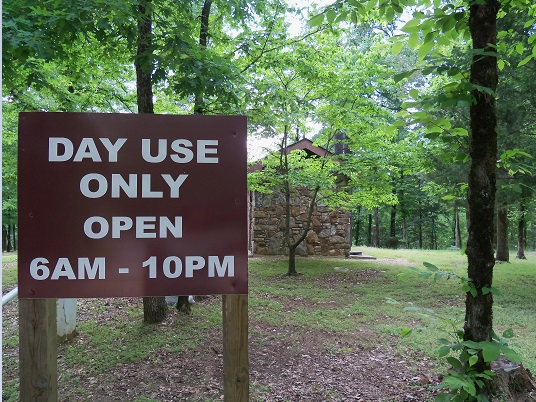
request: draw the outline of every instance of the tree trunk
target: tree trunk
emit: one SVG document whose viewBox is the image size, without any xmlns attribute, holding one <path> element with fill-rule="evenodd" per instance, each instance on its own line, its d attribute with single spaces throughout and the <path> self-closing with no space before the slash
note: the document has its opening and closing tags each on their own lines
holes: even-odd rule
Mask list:
<svg viewBox="0 0 536 402">
<path fill-rule="evenodd" d="M 435 225 L 435 219 L 433 215 L 431 218 L 431 245 L 430 249 L 436 250 L 437 248 L 437 237 Z"/>
<path fill-rule="evenodd" d="M 8 224 L 7 229 L 7 239 L 6 250 L 7 252 L 11 252 L 12 251 L 11 236 L 11 225 Z"/>
<path fill-rule="evenodd" d="M 167 305 L 165 301 L 165 297 L 143 297 L 144 322 L 148 324 L 152 324 L 162 322 L 166 318 L 167 312 Z M 162 305 L 162 299 L 164 303 L 164 308 Z"/>
<path fill-rule="evenodd" d="M 17 234 L 18 236 L 17 226 L 15 225 L 13 225 L 12 236 L 13 234 L 13 251 L 16 251 L 17 249 Z"/>
<path fill-rule="evenodd" d="M 419 216 L 418 227 L 418 233 L 419 249 L 423 249 L 423 212 L 421 196 L 419 196 L 418 205 L 418 212 Z M 418 186 L 419 194 L 422 195 L 422 182 L 420 178 L 418 180 Z"/>
<path fill-rule="evenodd" d="M 152 73 L 154 66 L 154 58 L 152 52 L 152 7 L 151 0 L 141 0 L 138 6 L 138 28 L 137 55 L 135 61 L 136 76 L 138 113 L 154 113 L 153 93 L 152 82 Z"/>
<path fill-rule="evenodd" d="M 200 27 L 199 44 L 202 50 L 207 49 L 208 39 L 209 20 L 212 0 L 205 0 L 204 2 L 200 19 L 201 21 Z M 200 88 L 198 93 L 195 96 L 194 110 L 194 114 L 205 114 L 204 88 Z"/>
<path fill-rule="evenodd" d="M 391 209 L 390 218 L 390 234 L 388 247 L 391 248 L 396 249 L 398 246 L 398 241 L 396 235 L 396 220 L 397 208 L 396 204 L 392 205 Z"/>
<path fill-rule="evenodd" d="M 457 205 L 455 205 L 455 216 L 454 237 L 454 246 L 461 250 L 462 247 L 460 221 L 460 219 L 459 210 Z"/>
<path fill-rule="evenodd" d="M 371 246 L 372 244 L 372 214 L 369 213 L 368 217 L 367 236 L 367 246 Z"/>
<path fill-rule="evenodd" d="M 7 251 L 7 229 L 5 225 L 2 225 L 2 251 Z"/>
<path fill-rule="evenodd" d="M 290 246 L 289 249 L 288 269 L 287 274 L 289 276 L 297 276 L 298 274 L 297 270 L 296 269 L 296 247 Z"/>
<path fill-rule="evenodd" d="M 137 55 L 135 61 L 137 92 L 138 113 L 154 113 L 153 93 L 152 84 L 152 73 L 154 65 L 154 57 L 152 53 L 152 7 L 151 0 L 142 0 L 138 5 L 138 28 Z M 159 297 L 143 297 L 144 315 L 144 322 L 149 324 L 161 322 L 165 319 L 167 312 L 167 305 L 164 296 Z"/>
<path fill-rule="evenodd" d="M 295 257 L 296 259 L 296 250 L 299 245 L 303 242 L 307 235 L 310 229 L 312 218 L 313 213 L 316 205 L 316 198 L 320 189 L 317 185 L 313 191 L 310 202 L 308 212 L 308 217 L 306 225 L 302 232 L 301 236 L 293 243 L 288 242 L 289 252 L 289 259 L 288 276 L 294 276 L 298 275 L 296 268 Z M 290 227 L 289 230 L 290 233 Z"/>
<path fill-rule="evenodd" d="M 380 240 L 379 219 L 379 208 L 375 207 L 373 211 L 374 213 L 374 229 L 373 246 L 379 248 L 380 246 Z"/>
<path fill-rule="evenodd" d="M 187 314 L 191 313 L 191 307 L 188 296 L 178 296 L 178 300 L 176 305 L 176 309 L 181 312 Z"/>
<path fill-rule="evenodd" d="M 470 118 L 471 136 L 470 149 L 471 163 L 468 179 L 468 208 L 469 216 L 468 239 L 466 252 L 468 259 L 468 276 L 477 293 L 474 297 L 469 291 L 466 295 L 466 312 L 463 337 L 465 341 L 487 341 L 491 340 L 493 296 L 491 292 L 483 293 L 482 289 L 491 287 L 495 260 L 493 253 L 493 223 L 495 204 L 497 147 L 495 96 L 475 89 L 472 93 L 474 100 L 470 107 Z M 498 79 L 497 60 L 495 56 L 496 34 L 496 19 L 500 4 L 497 0 L 489 0 L 483 4 L 474 3 L 470 7 L 469 26 L 473 43 L 473 48 L 493 53 L 493 55 L 473 55 L 470 80 L 472 84 L 496 90 Z M 480 373 L 491 366 L 479 354 L 479 359 L 473 368 Z"/>
<path fill-rule="evenodd" d="M 522 200 L 519 205 L 519 216 L 518 220 L 517 241 L 517 252 L 516 259 L 527 259 L 524 252 L 525 244 L 525 206 Z"/>
<path fill-rule="evenodd" d="M 408 243 L 406 235 L 406 218 L 407 217 L 403 216 L 402 221 L 402 240 L 403 248 L 408 248 Z"/>
<path fill-rule="evenodd" d="M 423 219 L 423 215 L 421 207 L 419 205 L 419 216 L 418 229 L 418 233 L 419 249 L 423 249 L 423 224 L 422 226 Z"/>
<path fill-rule="evenodd" d="M 509 255 L 508 232 L 508 209 L 506 204 L 501 204 L 497 211 L 497 240 L 496 261 L 509 262 Z"/>
<path fill-rule="evenodd" d="M 361 207 L 362 206 L 358 207 L 357 216 L 355 227 L 355 245 L 359 245 L 359 239 L 361 223 Z"/>
</svg>

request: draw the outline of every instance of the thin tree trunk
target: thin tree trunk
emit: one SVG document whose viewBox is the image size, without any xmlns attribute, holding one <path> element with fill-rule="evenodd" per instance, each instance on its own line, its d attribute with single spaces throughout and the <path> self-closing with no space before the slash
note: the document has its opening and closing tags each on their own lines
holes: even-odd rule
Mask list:
<svg viewBox="0 0 536 402">
<path fill-rule="evenodd" d="M 435 219 L 433 215 L 431 218 L 431 249 L 436 250 L 437 248 L 436 230 L 435 225 Z"/>
<path fill-rule="evenodd" d="M 519 207 L 518 229 L 517 232 L 517 252 L 516 259 L 527 259 L 524 252 L 525 246 L 525 206 L 523 202 L 520 202 Z"/>
<path fill-rule="evenodd" d="M 359 240 L 361 221 L 361 206 L 359 206 L 358 209 L 356 222 L 355 229 L 355 244 L 358 245 L 359 245 Z"/>
<path fill-rule="evenodd" d="M 138 113 L 154 113 L 153 93 L 152 82 L 152 72 L 154 67 L 153 56 L 151 52 L 152 40 L 152 5 L 151 0 L 141 0 L 138 6 L 138 28 L 137 55 L 135 61 L 137 92 L 137 97 Z"/>
<path fill-rule="evenodd" d="M 380 208 L 376 207 L 373 209 L 374 215 L 374 239 L 373 246 L 379 248 L 380 246 L 380 240 L 379 219 L 379 209 Z"/>
<path fill-rule="evenodd" d="M 368 217 L 367 236 L 367 246 L 371 246 L 372 244 L 372 214 L 369 213 Z"/>
<path fill-rule="evenodd" d="M 3 250 L 7 251 L 7 229 L 5 225 L 2 225 L 2 250 L 5 251 Z"/>
<path fill-rule="evenodd" d="M 496 261 L 509 262 L 509 256 L 508 233 L 508 210 L 506 204 L 501 204 L 497 211 L 497 240 Z"/>
<path fill-rule="evenodd" d="M 483 292 L 483 288 L 491 288 L 495 261 L 493 253 L 493 225 L 495 205 L 497 146 L 495 96 L 475 89 L 472 93 L 474 100 L 470 107 L 470 118 L 471 136 L 470 149 L 471 163 L 468 179 L 468 202 L 469 216 L 468 239 L 466 252 L 468 259 L 468 276 L 478 295 L 474 296 L 468 291 L 466 295 L 466 311 L 463 340 L 479 342 L 491 340 L 493 314 L 493 297 L 491 292 Z M 497 42 L 496 21 L 500 3 L 496 0 L 489 0 L 483 4 L 473 3 L 470 8 L 469 26 L 473 43 L 473 49 L 485 50 L 493 55 L 474 55 L 471 67 L 471 83 L 495 91 L 498 83 L 498 72 L 494 46 Z M 490 364 L 485 362 L 480 353 L 479 358 L 473 368 L 478 372 L 489 370 Z"/>
<path fill-rule="evenodd" d="M 7 239 L 6 250 L 7 252 L 11 252 L 12 251 L 11 236 L 11 226 L 12 225 L 8 224 L 7 229 Z"/>
<path fill-rule="evenodd" d="M 455 217 L 454 238 L 454 246 L 458 248 L 459 249 L 461 249 L 462 245 L 461 238 L 461 233 L 460 222 L 459 209 L 457 205 L 455 207 Z"/>
<path fill-rule="evenodd" d="M 152 5 L 151 0 L 142 0 L 138 5 L 138 28 L 137 55 L 135 61 L 137 92 L 138 113 L 154 113 L 153 93 L 152 84 L 152 73 L 154 65 L 154 57 L 152 53 Z M 167 312 L 167 305 L 164 297 L 143 297 L 144 323 L 157 323 L 162 321 L 166 318 Z"/>
<path fill-rule="evenodd" d="M 396 204 L 392 205 L 391 209 L 390 218 L 390 230 L 389 247 L 392 248 L 397 248 L 398 244 L 398 241 L 396 235 L 396 220 L 397 208 Z"/>
<path fill-rule="evenodd" d="M 423 226 L 422 228 L 423 216 L 422 209 L 419 205 L 419 216 L 418 231 L 419 249 L 423 249 Z"/>
<path fill-rule="evenodd" d="M 191 313 L 191 307 L 188 296 L 178 296 L 178 300 L 176 305 L 176 309 L 181 312 L 187 314 Z"/>
<path fill-rule="evenodd" d="M 402 243 L 404 248 L 408 248 L 408 244 L 406 234 L 406 218 L 403 214 L 402 221 Z"/>
<path fill-rule="evenodd" d="M 202 8 L 200 29 L 199 42 L 201 49 L 205 50 L 208 44 L 209 20 L 212 0 L 205 0 Z M 201 88 L 195 96 L 194 110 L 194 114 L 205 114 L 204 88 Z"/>
</svg>

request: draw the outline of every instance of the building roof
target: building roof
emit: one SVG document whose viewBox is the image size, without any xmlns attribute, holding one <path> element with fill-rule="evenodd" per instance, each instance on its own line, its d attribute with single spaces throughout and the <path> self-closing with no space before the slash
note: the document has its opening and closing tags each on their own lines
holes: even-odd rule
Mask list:
<svg viewBox="0 0 536 402">
<path fill-rule="evenodd" d="M 306 152 L 308 156 L 320 156 L 318 157 L 332 156 L 333 154 L 329 151 L 322 147 L 314 145 L 312 141 L 305 138 L 297 142 L 286 147 L 286 153 L 288 154 L 293 151 L 298 150 L 302 150 Z M 262 170 L 263 166 L 262 160 L 259 160 L 250 166 L 249 169 L 250 172 L 255 171 Z"/>
</svg>

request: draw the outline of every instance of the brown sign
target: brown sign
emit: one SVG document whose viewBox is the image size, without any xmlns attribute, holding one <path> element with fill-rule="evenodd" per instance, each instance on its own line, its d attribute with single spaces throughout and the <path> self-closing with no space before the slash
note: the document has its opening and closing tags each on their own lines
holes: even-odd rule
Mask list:
<svg viewBox="0 0 536 402">
<path fill-rule="evenodd" d="M 20 113 L 19 120 L 19 298 L 53 298 L 151 296 L 202 294 L 243 294 L 247 293 L 246 117 L 237 116 L 193 116 L 126 114 L 48 113 Z"/>
</svg>

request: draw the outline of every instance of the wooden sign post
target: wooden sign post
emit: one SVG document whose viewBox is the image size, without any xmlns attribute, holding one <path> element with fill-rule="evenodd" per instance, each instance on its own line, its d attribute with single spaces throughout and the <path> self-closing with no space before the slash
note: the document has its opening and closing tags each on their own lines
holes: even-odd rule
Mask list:
<svg viewBox="0 0 536 402">
<path fill-rule="evenodd" d="M 57 380 L 57 344 L 56 299 L 19 299 L 19 372 L 20 402 L 54 402 L 58 401 Z"/>
<path fill-rule="evenodd" d="M 222 300 L 223 324 L 223 359 L 224 381 L 224 401 L 229 402 L 247 402 L 249 399 L 249 369 L 248 346 L 248 295 L 223 295 Z"/>
</svg>

